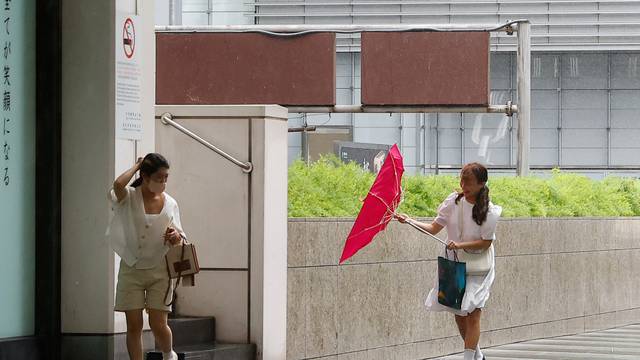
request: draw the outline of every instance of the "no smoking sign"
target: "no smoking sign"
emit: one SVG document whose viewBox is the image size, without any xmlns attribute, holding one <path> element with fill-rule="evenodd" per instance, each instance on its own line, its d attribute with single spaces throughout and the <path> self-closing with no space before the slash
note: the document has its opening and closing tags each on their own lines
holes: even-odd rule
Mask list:
<svg viewBox="0 0 640 360">
<path fill-rule="evenodd" d="M 124 52 L 125 56 L 129 59 L 133 57 L 135 49 L 136 42 L 135 37 L 135 29 L 133 21 L 131 18 L 127 18 L 124 23 L 122 35 L 122 40 Z"/>
<path fill-rule="evenodd" d="M 135 140 L 141 140 L 143 136 L 142 111 L 142 106 L 141 102 L 143 98 L 142 87 L 142 70 L 141 66 L 142 56 L 137 55 L 137 53 L 143 54 L 145 49 L 144 36 L 140 37 L 141 43 L 137 42 L 135 24 L 144 27 L 144 22 L 138 16 L 127 13 L 118 13 L 115 20 L 114 34 L 115 48 L 115 111 L 116 137 L 120 139 Z"/>
</svg>

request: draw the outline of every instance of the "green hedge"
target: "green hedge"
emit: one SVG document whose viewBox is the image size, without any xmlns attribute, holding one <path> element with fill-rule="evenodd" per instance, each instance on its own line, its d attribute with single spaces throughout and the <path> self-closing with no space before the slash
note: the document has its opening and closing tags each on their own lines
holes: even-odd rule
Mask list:
<svg viewBox="0 0 640 360">
<path fill-rule="evenodd" d="M 640 216 L 640 180 L 631 178 L 609 177 L 598 182 L 581 175 L 554 170 L 549 178 L 527 177 L 502 177 L 490 178 L 490 193 L 493 203 L 503 206 L 503 217 L 557 217 L 580 216 Z M 343 164 L 336 156 L 328 156 L 308 166 L 303 161 L 296 161 L 289 169 L 289 204 L 288 209 L 290 217 L 355 217 L 375 177 L 371 173 L 364 171 L 355 163 Z M 435 215 L 437 207 L 444 198 L 460 185 L 457 177 L 448 175 L 428 176 L 413 176 L 405 175 L 403 178 L 404 200 L 399 211 L 415 216 L 431 217 Z"/>
</svg>

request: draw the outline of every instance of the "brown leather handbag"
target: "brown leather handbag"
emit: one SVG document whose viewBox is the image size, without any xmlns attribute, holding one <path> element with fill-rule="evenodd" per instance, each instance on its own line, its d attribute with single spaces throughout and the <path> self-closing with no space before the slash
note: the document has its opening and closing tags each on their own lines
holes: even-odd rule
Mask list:
<svg viewBox="0 0 640 360">
<path fill-rule="evenodd" d="M 200 271 L 195 246 L 185 241 L 183 244 L 171 247 L 165 256 L 166 265 L 169 278 L 169 282 L 165 297 L 165 301 L 171 289 L 171 283 L 172 279 L 177 279 L 171 299 L 169 303 L 165 303 L 166 307 L 172 305 L 175 299 L 175 292 L 180 283 L 181 279 L 186 279 L 182 286 L 195 286 L 195 279 L 194 275 Z M 189 281 L 189 285 L 185 283 Z"/>
</svg>

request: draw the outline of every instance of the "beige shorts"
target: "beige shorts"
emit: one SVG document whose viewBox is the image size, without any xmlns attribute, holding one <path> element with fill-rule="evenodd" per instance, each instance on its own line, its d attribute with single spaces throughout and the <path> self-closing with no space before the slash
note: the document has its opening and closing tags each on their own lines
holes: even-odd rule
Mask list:
<svg viewBox="0 0 640 360">
<path fill-rule="evenodd" d="M 117 287 L 116 292 L 115 311 L 124 311 L 142 309 L 149 309 L 163 311 L 171 311 L 171 306 L 164 305 L 170 301 L 173 288 L 173 283 L 169 290 L 169 294 L 167 297 L 167 290 L 169 283 L 169 277 L 165 266 L 159 265 L 152 269 L 138 269 L 129 266 L 123 261 L 121 261 L 119 270 Z"/>
</svg>

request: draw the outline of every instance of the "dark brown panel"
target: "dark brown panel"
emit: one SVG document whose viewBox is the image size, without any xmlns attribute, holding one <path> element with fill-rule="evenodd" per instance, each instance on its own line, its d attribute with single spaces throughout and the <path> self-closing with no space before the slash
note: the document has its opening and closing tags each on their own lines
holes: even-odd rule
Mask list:
<svg viewBox="0 0 640 360">
<path fill-rule="evenodd" d="M 486 106 L 489 102 L 489 32 L 368 32 L 362 34 L 362 103 L 366 105 L 453 105 Z"/>
<path fill-rule="evenodd" d="M 270 104 L 293 105 L 335 105 L 335 33 L 322 33 L 290 38 L 283 38 L 251 33 L 158 33 L 156 53 L 157 63 L 156 104 Z"/>
</svg>

